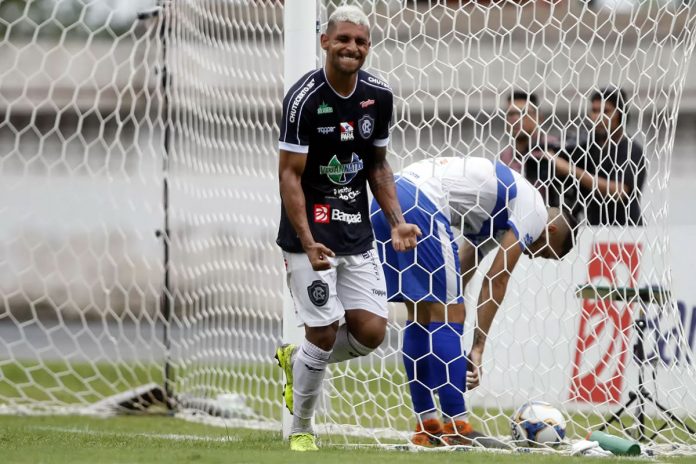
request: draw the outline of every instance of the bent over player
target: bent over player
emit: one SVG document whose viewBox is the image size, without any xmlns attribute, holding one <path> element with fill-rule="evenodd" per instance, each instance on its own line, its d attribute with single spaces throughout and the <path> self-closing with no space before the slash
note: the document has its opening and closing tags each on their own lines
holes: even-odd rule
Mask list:
<svg viewBox="0 0 696 464">
<path fill-rule="evenodd" d="M 416 226 L 405 223 L 397 199 L 392 171 L 386 159 L 393 100 L 391 89 L 383 81 L 360 69 L 371 47 L 367 16 L 357 7 L 338 7 L 331 16 L 325 33 L 321 35 L 321 45 L 327 54 L 324 68 L 307 73 L 289 90 L 284 99 L 280 138 L 279 176 L 282 211 L 277 243 L 282 248 L 287 272 L 287 279 L 299 321 L 305 327 L 305 338 L 299 346 L 285 345 L 277 349 L 276 357 L 286 376 L 283 398 L 293 415 L 290 442 L 291 450 L 308 451 L 317 449 L 311 423 L 327 364 L 367 355 L 381 344 L 385 334 L 387 319 L 386 287 L 382 270 L 373 247 L 373 235 L 369 217 L 367 182 L 385 214 L 394 251 L 413 249 L 420 232 Z M 339 328 L 339 320 L 344 317 L 346 323 Z"/>
<path fill-rule="evenodd" d="M 407 221 L 418 226 L 424 233 L 415 250 L 397 255 L 389 248 L 390 227 L 376 202 L 372 204 L 372 221 L 385 274 L 389 301 L 406 303 L 408 314 L 402 348 L 404 365 L 418 422 L 412 442 L 424 446 L 471 444 L 471 439 L 481 437 L 468 423 L 463 392 L 480 384 L 480 366 L 487 336 L 496 312 L 504 297 L 510 275 L 523 253 L 533 257 L 560 259 L 572 249 L 576 222 L 557 208 L 547 208 L 540 194 L 526 179 L 503 164 L 481 158 L 452 158 L 426 159 L 409 166 L 396 178 L 397 193 Z M 484 280 L 478 302 L 478 314 L 473 343 L 467 359 L 462 347 L 465 310 L 462 294 L 481 257 L 497 245 L 498 251 Z M 459 250 L 452 231 L 452 225 L 460 227 L 465 239 Z M 432 394 L 437 389 L 445 423 L 438 416 Z"/>
</svg>

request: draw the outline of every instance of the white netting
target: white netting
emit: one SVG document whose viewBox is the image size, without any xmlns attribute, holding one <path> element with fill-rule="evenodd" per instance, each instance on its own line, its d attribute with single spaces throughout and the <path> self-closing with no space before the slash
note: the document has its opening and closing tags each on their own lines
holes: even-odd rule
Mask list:
<svg viewBox="0 0 696 464">
<path fill-rule="evenodd" d="M 148 382 L 163 384 L 166 369 L 172 391 L 191 408 L 223 411 L 240 426 L 280 427 L 282 378 L 271 357 L 281 338 L 283 268 L 275 240 L 279 208 L 276 179 L 278 126 L 282 97 L 282 3 L 270 1 L 165 1 L 159 14 L 139 21 L 101 1 L 0 2 L 0 61 L 11 64 L 0 71 L 0 271 L 0 402 L 3 411 L 72 411 Z M 473 426 L 492 435 L 509 436 L 508 416 L 524 401 L 538 399 L 554 403 L 569 417 L 568 436 L 578 439 L 638 388 L 638 368 L 631 355 L 635 336 L 631 312 L 620 302 L 608 307 L 578 298 L 576 288 L 660 286 L 674 292 L 669 268 L 673 259 L 666 238 L 668 180 L 676 120 L 696 25 L 690 5 L 654 3 L 621 11 L 572 3 L 512 3 L 400 2 L 384 0 L 363 3 L 372 23 L 372 52 L 367 66 L 391 84 L 397 103 L 389 157 L 395 171 L 426 157 L 467 155 L 498 158 L 512 142 L 504 127 L 508 96 L 515 89 L 538 94 L 542 129 L 559 139 L 558 146 L 572 145 L 586 127 L 585 114 L 593 91 L 608 84 L 622 87 L 628 95 L 628 134 L 644 147 L 646 174 L 642 200 L 644 228 L 584 228 L 575 251 L 562 264 L 522 260 L 492 328 L 486 351 L 484 384 L 467 398 Z M 317 422 L 327 441 L 341 443 L 358 434 L 380 444 L 405 440 L 415 423 L 399 349 L 405 311 L 394 305 L 387 338 L 375 355 L 331 369 Z M 692 430 L 696 424 L 696 383 L 685 308 L 676 304 L 647 305 L 645 388 Z M 694 437 L 680 424 L 648 404 L 645 434 L 655 443 L 694 446 Z M 469 313 L 465 345 L 470 345 L 476 281 L 468 288 Z M 168 261 L 164 260 L 161 232 L 168 222 Z M 333 5 L 321 6 L 323 22 Z M 623 417 L 630 427 L 633 405 Z"/>
<path fill-rule="evenodd" d="M 161 48 L 153 34 L 135 20 L 134 12 L 115 10 L 103 2 L 53 1 L 19 2 L 0 2 L 0 140 L 0 270 L 0 401 L 6 409 L 54 410 L 85 407 L 104 397 L 150 381 L 162 382 L 162 323 L 157 305 L 162 283 L 162 247 L 154 232 L 162 228 L 162 125 L 155 67 Z"/>
<path fill-rule="evenodd" d="M 577 249 L 563 262 L 523 261 L 515 272 L 490 335 L 484 365 L 486 383 L 467 397 L 474 426 L 494 435 L 508 436 L 510 412 L 528 400 L 546 400 L 561 408 L 569 419 L 568 436 L 576 440 L 603 422 L 602 416 L 618 409 L 638 388 L 638 362 L 632 359 L 641 298 L 633 295 L 630 306 L 620 301 L 603 303 L 595 300 L 601 287 L 613 288 L 610 298 L 618 295 L 616 287 L 659 287 L 670 290 L 670 251 L 666 240 L 667 186 L 677 113 L 688 62 L 693 48 L 694 19 L 689 8 L 655 4 L 623 12 L 590 9 L 584 4 L 509 3 L 452 5 L 429 1 L 405 6 L 396 2 L 379 2 L 370 6 L 373 44 L 370 66 L 392 85 L 397 99 L 396 123 L 392 135 L 392 164 L 397 170 L 423 158 L 460 155 L 503 159 L 515 142 L 503 127 L 509 98 L 517 90 L 538 95 L 540 131 L 556 137 L 558 142 L 537 141 L 542 151 L 555 144 L 555 156 L 568 155 L 577 162 L 578 151 L 592 146 L 592 137 L 587 135 L 592 94 L 608 85 L 622 88 L 628 96 L 626 107 L 630 115 L 625 135 L 643 147 L 644 158 L 630 158 L 611 173 L 602 157 L 582 166 L 633 187 L 622 204 L 614 195 L 605 201 L 620 206 L 641 195 L 643 227 L 591 227 L 580 232 Z M 645 400 L 646 423 L 641 430 L 635 422 L 637 399 L 621 415 L 625 425 L 609 428 L 615 433 L 640 434 L 650 442 L 693 445 L 694 408 L 694 368 L 684 328 L 685 308 L 678 308 L 674 298 L 657 305 L 646 296 L 644 386 L 665 410 Z M 376 441 L 384 434 L 379 429 L 408 429 L 414 425 L 401 370 L 385 368 L 400 364 L 396 340 L 403 328 L 400 310 L 380 356 L 334 369 L 324 418 L 332 431 L 338 423 L 374 428 Z M 573 190 L 578 184 L 541 182 L 537 170 L 552 169 L 535 160 L 532 146 L 511 160 L 545 189 L 567 195 L 564 204 L 586 214 L 591 197 Z M 472 319 L 482 276 L 481 270 L 467 290 L 468 327 L 464 348 L 470 347 Z M 614 211 L 605 213 L 605 222 L 621 222 Z M 575 291 L 580 287 L 586 287 L 585 301 Z M 481 266 L 484 273 L 491 256 Z"/>
</svg>

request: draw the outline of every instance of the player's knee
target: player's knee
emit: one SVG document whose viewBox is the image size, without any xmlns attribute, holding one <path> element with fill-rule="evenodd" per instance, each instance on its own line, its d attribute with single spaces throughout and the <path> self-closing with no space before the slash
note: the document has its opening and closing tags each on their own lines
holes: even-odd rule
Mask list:
<svg viewBox="0 0 696 464">
<path fill-rule="evenodd" d="M 328 351 L 332 350 L 335 343 L 338 326 L 338 322 L 324 327 L 305 327 L 305 336 L 308 341 L 323 350 Z"/>
<path fill-rule="evenodd" d="M 364 324 L 352 335 L 364 348 L 369 349 L 369 352 L 373 351 L 381 345 L 385 337 L 387 324 L 387 320 L 380 317 L 376 317 Z"/>
</svg>

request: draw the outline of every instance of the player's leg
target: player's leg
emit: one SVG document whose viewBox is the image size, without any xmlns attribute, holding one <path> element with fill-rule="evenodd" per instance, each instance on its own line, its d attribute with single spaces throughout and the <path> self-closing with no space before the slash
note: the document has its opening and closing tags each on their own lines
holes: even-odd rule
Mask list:
<svg viewBox="0 0 696 464">
<path fill-rule="evenodd" d="M 464 303 L 459 303 L 446 306 L 442 305 L 432 310 L 429 328 L 432 339 L 432 355 L 429 359 L 431 363 L 432 381 L 433 388 L 437 389 L 443 416 L 443 439 L 448 445 L 471 444 L 467 437 L 472 430 L 467 419 L 467 413 L 464 396 L 466 385 L 467 359 L 462 344 L 465 314 Z"/>
<path fill-rule="evenodd" d="M 335 259 L 331 257 L 332 269 L 316 272 L 312 268 L 305 254 L 284 253 L 287 266 L 287 280 L 293 299 L 298 320 L 305 326 L 305 338 L 298 347 L 285 346 L 278 349 L 276 355 L 286 375 L 286 385 L 284 393 L 286 404 L 293 414 L 290 439 L 292 450 L 316 450 L 311 422 L 335 339 L 339 320 L 343 314 L 343 309 L 337 297 Z"/>
<path fill-rule="evenodd" d="M 429 329 L 431 309 L 440 303 L 423 301 L 419 303 L 405 302 L 407 310 L 407 320 L 403 335 L 402 354 L 402 361 L 407 375 L 414 410 L 419 427 L 434 430 L 433 419 L 439 420 L 432 392 L 432 379 L 430 371 L 430 358 L 432 351 L 431 338 Z"/>
<path fill-rule="evenodd" d="M 383 273 L 376 253 L 373 249 L 358 255 L 341 257 L 340 264 L 337 269 L 337 280 L 336 287 L 339 300 L 345 309 L 345 324 L 339 328 L 330 362 L 339 362 L 367 355 L 376 349 L 382 342 L 386 333 L 387 321 L 387 309 L 386 290 Z"/>
<path fill-rule="evenodd" d="M 440 438 L 443 430 L 439 415 L 434 402 L 432 376 L 430 371 L 432 351 L 431 335 L 428 329 L 430 321 L 431 310 L 441 304 L 436 302 L 422 301 L 418 303 L 405 302 L 407 310 L 407 320 L 403 335 L 402 360 L 409 384 L 413 408 L 416 418 L 416 429 L 411 438 L 412 443 L 421 446 L 429 447 L 442 445 Z"/>
<path fill-rule="evenodd" d="M 431 355 L 427 358 L 429 362 L 429 386 L 431 390 L 437 390 L 445 423 L 448 427 L 443 432 L 451 434 L 453 424 L 465 424 L 466 414 L 464 398 L 467 364 L 462 342 L 464 327 L 465 311 L 461 289 L 461 271 L 459 263 L 459 251 L 453 235 L 448 217 L 438 211 L 434 211 L 430 236 L 419 243 L 417 261 L 418 267 L 429 271 L 430 294 L 426 299 L 431 301 L 428 307 L 430 318 L 428 327 L 431 343 Z"/>
</svg>

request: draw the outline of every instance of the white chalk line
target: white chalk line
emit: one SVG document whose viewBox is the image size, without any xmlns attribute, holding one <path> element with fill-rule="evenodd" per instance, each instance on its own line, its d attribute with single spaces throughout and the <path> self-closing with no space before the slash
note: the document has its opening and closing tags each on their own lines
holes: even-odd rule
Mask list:
<svg viewBox="0 0 696 464">
<path fill-rule="evenodd" d="M 46 431 L 82 434 L 96 436 L 127 436 L 167 440 L 178 441 L 191 441 L 214 442 L 237 442 L 241 439 L 237 436 L 217 437 L 210 437 L 198 435 L 178 434 L 139 433 L 108 431 L 101 431 L 70 427 L 50 426 L 30 426 L 31 429 Z"/>
</svg>

